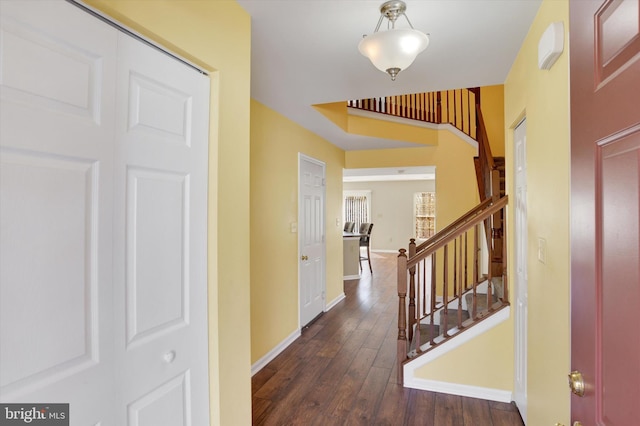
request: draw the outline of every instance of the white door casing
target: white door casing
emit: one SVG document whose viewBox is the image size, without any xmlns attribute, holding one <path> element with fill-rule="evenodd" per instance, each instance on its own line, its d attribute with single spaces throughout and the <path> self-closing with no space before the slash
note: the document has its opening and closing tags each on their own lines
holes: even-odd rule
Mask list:
<svg viewBox="0 0 640 426">
<path fill-rule="evenodd" d="M 525 424 L 527 417 L 527 355 L 528 323 L 528 289 L 527 266 L 527 246 L 528 242 L 527 225 L 527 192 L 526 169 L 526 120 L 524 120 L 514 129 L 514 177 L 516 201 L 515 206 L 515 230 L 514 234 L 515 250 L 515 265 L 516 275 L 515 279 L 516 303 L 515 313 L 516 317 L 515 334 L 515 385 L 514 398 Z"/>
<path fill-rule="evenodd" d="M 71 403 L 71 425 L 208 425 L 208 376 L 206 290 L 206 200 L 209 79 L 63 1 L 1 1 L 0 148 L 0 399 L 4 402 L 28 402 Z"/>
<path fill-rule="evenodd" d="M 299 269 L 299 305 L 300 327 L 305 326 L 323 311 L 325 306 L 325 164 L 309 157 L 299 154 Z"/>
</svg>

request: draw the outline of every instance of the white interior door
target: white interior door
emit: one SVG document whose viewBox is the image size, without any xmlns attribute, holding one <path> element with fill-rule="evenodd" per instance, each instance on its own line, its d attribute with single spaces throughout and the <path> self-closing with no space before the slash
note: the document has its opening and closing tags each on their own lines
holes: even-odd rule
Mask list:
<svg viewBox="0 0 640 426">
<path fill-rule="evenodd" d="M 300 154 L 299 159 L 299 253 L 300 257 L 299 270 L 299 297 L 300 323 L 301 327 L 309 323 L 324 310 L 325 296 L 325 191 L 325 164 Z"/>
<path fill-rule="evenodd" d="M 72 425 L 196 425 L 209 424 L 206 265 L 207 150 L 209 78 L 63 1 L 3 1 L 0 53 L 1 86 L 0 169 L 0 398 L 3 402 L 70 403 Z"/>
<path fill-rule="evenodd" d="M 515 282 L 516 300 L 516 312 L 515 340 L 516 344 L 515 357 L 515 402 L 525 423 L 527 418 L 527 366 L 528 292 L 527 269 L 527 193 L 526 170 L 526 121 L 523 120 L 516 128 L 514 132 L 514 176 L 516 201 L 515 206 L 515 260 L 516 278 Z"/>
<path fill-rule="evenodd" d="M 117 31 L 69 4 L 49 1 L 3 1 L 1 5 L 0 72 L 0 398 L 3 402 L 44 403 L 70 403 L 74 425 L 115 424 L 113 410 L 114 395 L 112 251 L 113 159 Z"/>
<path fill-rule="evenodd" d="M 127 410 L 128 423 L 120 418 L 119 424 L 149 426 L 164 425 L 171 426 L 208 424 L 208 374 L 206 260 L 208 132 L 209 78 L 133 38 L 118 34 L 118 83 L 115 182 L 116 194 L 114 225 L 116 316 L 116 360 L 118 382 L 122 384 L 119 404 Z"/>
</svg>

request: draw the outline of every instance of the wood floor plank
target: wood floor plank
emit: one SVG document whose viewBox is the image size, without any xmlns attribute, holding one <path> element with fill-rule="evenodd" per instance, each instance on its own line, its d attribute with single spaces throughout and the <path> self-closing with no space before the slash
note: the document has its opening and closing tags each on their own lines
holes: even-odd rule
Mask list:
<svg viewBox="0 0 640 426">
<path fill-rule="evenodd" d="M 388 330 L 392 323 L 395 315 L 387 313 L 384 313 L 379 316 L 377 321 L 375 325 L 371 331 L 369 337 L 363 346 L 366 347 L 376 349 L 380 348 L 384 340 L 387 335 Z"/>
<path fill-rule="evenodd" d="M 488 401 L 474 398 L 462 398 L 464 426 L 487 426 L 487 419 L 491 419 L 491 415 Z"/>
<path fill-rule="evenodd" d="M 397 342 L 396 337 L 390 338 L 388 334 L 383 343 L 374 362 L 374 366 L 379 367 L 392 369 L 396 363 L 397 357 Z"/>
<path fill-rule="evenodd" d="M 340 382 L 347 372 L 350 366 L 368 333 L 364 332 L 359 332 L 355 330 L 353 336 L 341 349 L 321 374 L 318 379 L 301 404 L 297 407 L 292 409 L 295 411 L 292 417 L 293 424 L 312 424 L 315 420 L 315 418 L 323 415 L 332 399 L 336 388 L 336 384 Z"/>
<path fill-rule="evenodd" d="M 255 394 L 271 377 L 277 373 L 277 370 L 268 366 L 267 366 L 255 374 L 252 378 L 252 395 L 256 395 Z"/>
<path fill-rule="evenodd" d="M 435 406 L 436 394 L 431 392 L 425 391 L 412 390 L 410 396 L 404 423 L 408 426 L 436 426 L 435 421 Z"/>
<path fill-rule="evenodd" d="M 272 403 L 270 400 L 259 398 L 254 397 L 252 403 L 252 424 L 261 424 L 264 420 L 271 408 L 273 408 Z"/>
<path fill-rule="evenodd" d="M 272 400 L 276 400 L 281 399 L 284 395 L 283 390 L 287 388 L 291 381 L 295 378 L 298 373 L 302 363 L 299 358 L 290 358 L 269 380 L 256 391 L 255 397 Z"/>
<path fill-rule="evenodd" d="M 373 424 L 382 397 L 388 381 L 390 369 L 372 367 L 357 395 L 346 422 L 346 424 L 353 425 L 361 425 L 368 426 Z"/>
<path fill-rule="evenodd" d="M 493 426 L 523 426 L 523 423 L 519 413 L 516 411 L 507 411 L 499 409 L 491 409 L 491 413 L 492 423 Z"/>
<path fill-rule="evenodd" d="M 327 408 L 330 413 L 335 417 L 346 419 L 352 409 L 353 403 L 366 378 L 378 351 L 371 349 L 363 348 L 351 364 L 347 372 L 336 389 L 332 400 Z"/>
<path fill-rule="evenodd" d="M 304 368 L 299 370 L 299 374 L 292 380 L 287 393 L 275 404 L 273 409 L 264 420 L 264 425 L 273 425 L 277 426 L 290 423 L 289 419 L 292 414 L 291 407 L 296 407 L 300 405 L 315 382 L 321 371 L 323 371 L 330 359 L 322 357 L 313 357 L 305 363 Z"/>
<path fill-rule="evenodd" d="M 316 322 L 304 328 L 303 329 L 301 333 L 300 341 L 307 341 L 313 339 L 324 327 L 324 325 L 319 324 Z"/>
<path fill-rule="evenodd" d="M 488 401 L 488 403 L 491 410 L 496 409 L 506 411 L 518 412 L 518 410 L 514 402 L 510 403 L 509 403 L 494 401 Z"/>
<path fill-rule="evenodd" d="M 459 426 L 464 424 L 461 397 L 452 395 L 437 393 L 435 400 L 435 406 L 434 421 L 437 426 Z"/>
<path fill-rule="evenodd" d="M 381 400 L 374 424 L 382 426 L 384 425 L 395 426 L 402 423 L 405 417 L 408 405 L 411 390 L 398 384 L 394 381 L 388 380 Z"/>
</svg>

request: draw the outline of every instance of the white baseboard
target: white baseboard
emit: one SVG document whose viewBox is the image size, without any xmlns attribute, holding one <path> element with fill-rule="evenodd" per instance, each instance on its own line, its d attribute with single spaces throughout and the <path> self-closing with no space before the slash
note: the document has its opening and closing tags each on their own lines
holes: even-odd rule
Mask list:
<svg viewBox="0 0 640 426">
<path fill-rule="evenodd" d="M 324 310 L 324 312 L 326 312 L 333 308 L 333 307 L 346 298 L 346 296 L 343 291 L 343 293 L 342 293 L 332 301 L 327 304 Z"/>
<path fill-rule="evenodd" d="M 512 391 L 497 389 L 466 385 L 416 378 L 405 379 L 404 386 L 410 388 L 455 395 L 508 403 L 512 402 Z"/>
<path fill-rule="evenodd" d="M 348 275 L 343 277 L 343 280 L 352 280 L 359 279 L 362 277 L 359 275 Z"/>
<path fill-rule="evenodd" d="M 283 351 L 301 335 L 301 331 L 298 329 L 291 334 L 275 347 L 264 356 L 251 366 L 251 375 L 253 376 L 263 368 L 278 355 Z"/>
</svg>

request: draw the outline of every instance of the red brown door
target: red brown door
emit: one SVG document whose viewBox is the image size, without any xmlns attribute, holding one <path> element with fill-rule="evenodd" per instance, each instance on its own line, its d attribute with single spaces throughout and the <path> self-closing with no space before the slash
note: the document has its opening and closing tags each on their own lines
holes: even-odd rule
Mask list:
<svg viewBox="0 0 640 426">
<path fill-rule="evenodd" d="M 580 421 L 582 425 L 637 425 L 640 399 L 640 242 L 639 234 L 640 206 L 640 0 L 570 0 L 571 162 L 571 357 L 572 369 L 580 372 L 584 380 L 584 396 L 571 395 L 572 422 Z"/>
</svg>

